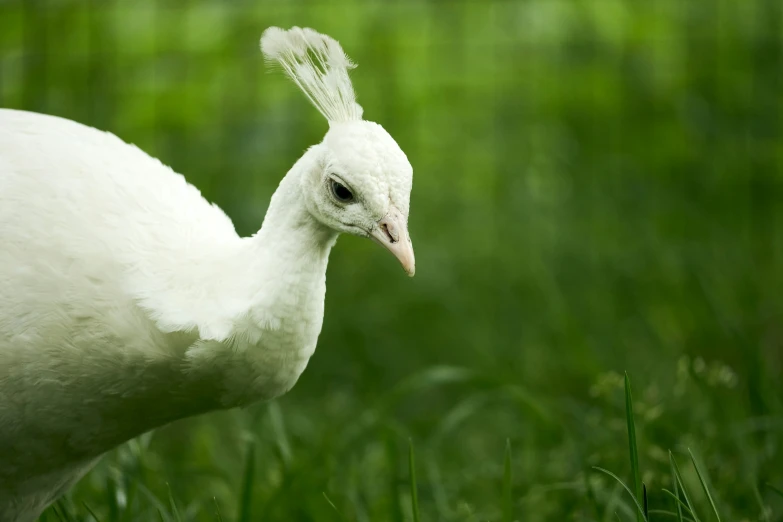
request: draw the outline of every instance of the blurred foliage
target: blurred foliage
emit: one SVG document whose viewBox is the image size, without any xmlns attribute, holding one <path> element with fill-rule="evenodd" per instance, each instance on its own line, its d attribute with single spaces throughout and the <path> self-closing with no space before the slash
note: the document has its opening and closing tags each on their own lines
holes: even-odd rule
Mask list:
<svg viewBox="0 0 783 522">
<path fill-rule="evenodd" d="M 0 106 L 51 113 L 114 132 L 180 171 L 232 217 L 240 234 L 257 230 L 276 185 L 305 148 L 321 139 L 327 124 L 280 74 L 268 75 L 257 46 L 266 26 L 310 26 L 337 38 L 359 66 L 352 75 L 366 117 L 385 126 L 407 153 L 415 169 L 410 227 L 417 256 L 417 276 L 409 281 L 389 256 L 364 239 L 340 239 L 328 272 L 327 313 L 318 351 L 295 389 L 275 403 L 183 421 L 131 442 L 105 459 L 60 506 L 87 520 L 84 502 L 104 520 L 184 519 L 227 520 L 341 520 L 411 520 L 406 440 L 416 446 L 421 520 L 501 520 L 504 440 L 511 438 L 514 514 L 521 520 L 632 520 L 631 504 L 610 478 L 588 471 L 595 464 L 629 477 L 621 374 L 626 369 L 634 379 L 640 464 L 652 504 L 671 510 L 668 449 L 683 457 L 688 446 L 700 453 L 727 520 L 782 520 L 783 502 L 766 484 L 783 485 L 783 322 L 783 4 L 778 0 L 499 0 L 299 1 L 243 0 L 0 0 Z"/>
</svg>

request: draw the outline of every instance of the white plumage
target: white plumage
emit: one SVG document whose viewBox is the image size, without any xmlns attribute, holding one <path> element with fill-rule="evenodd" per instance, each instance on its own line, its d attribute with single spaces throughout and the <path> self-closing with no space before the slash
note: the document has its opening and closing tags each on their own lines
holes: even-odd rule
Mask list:
<svg viewBox="0 0 783 522">
<path fill-rule="evenodd" d="M 251 238 L 239 238 L 229 218 L 181 177 L 156 160 L 114 136 L 65 119 L 19 111 L 0 109 L 0 521 L 29 522 L 85 473 L 104 452 L 136 435 L 179 418 L 278 396 L 293 387 L 314 350 L 322 324 L 327 260 L 339 232 L 370 237 L 393 253 L 411 276 L 415 267 L 407 227 L 412 170 L 404 153 L 379 125 L 363 120 L 347 72 L 352 65 L 336 41 L 309 29 L 268 29 L 261 40 L 266 58 L 276 61 L 331 123 L 323 142 L 308 149 L 283 179 L 273 197 L 260 231 Z"/>
</svg>

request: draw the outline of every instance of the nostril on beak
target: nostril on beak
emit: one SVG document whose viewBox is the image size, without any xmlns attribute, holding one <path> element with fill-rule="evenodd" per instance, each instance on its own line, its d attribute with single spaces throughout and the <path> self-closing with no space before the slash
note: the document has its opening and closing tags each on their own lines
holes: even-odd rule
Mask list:
<svg viewBox="0 0 783 522">
<path fill-rule="evenodd" d="M 397 240 L 389 229 L 388 225 L 384 223 L 382 226 L 382 228 L 385 234 L 389 240 L 392 244 L 397 242 Z"/>
</svg>

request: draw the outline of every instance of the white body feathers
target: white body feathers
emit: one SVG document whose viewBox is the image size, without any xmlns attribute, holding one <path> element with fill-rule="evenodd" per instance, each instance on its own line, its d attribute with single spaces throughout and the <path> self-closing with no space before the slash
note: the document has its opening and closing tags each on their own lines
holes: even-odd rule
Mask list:
<svg viewBox="0 0 783 522">
<path fill-rule="evenodd" d="M 415 262 L 407 228 L 412 169 L 396 142 L 377 124 L 363 120 L 346 72 L 351 64 L 336 41 L 307 29 L 271 29 L 261 39 L 266 56 L 280 65 L 331 123 L 323 142 L 310 148 L 289 171 L 273 196 L 261 230 L 251 238 L 239 238 L 227 216 L 171 169 L 112 135 L 67 120 L 26 112 L 0 109 L 0 522 L 29 522 L 87 471 L 103 452 L 139 434 L 179 418 L 277 396 L 292 388 L 314 351 L 322 323 L 328 255 L 340 232 L 370 237 L 393 253 L 412 276 Z"/>
<path fill-rule="evenodd" d="M 252 238 L 238 238 L 229 219 L 170 169 L 111 135 L 59 118 L 0 109 L 0 405 L 0 520 L 16 520 L 14 514 L 46 506 L 77 470 L 113 446 L 151 428 L 188 415 L 277 396 L 294 385 L 314 349 L 322 322 L 327 258 L 337 234 L 306 218 L 296 182 L 298 168 L 307 168 L 307 154 L 280 186 L 262 230 Z"/>
</svg>

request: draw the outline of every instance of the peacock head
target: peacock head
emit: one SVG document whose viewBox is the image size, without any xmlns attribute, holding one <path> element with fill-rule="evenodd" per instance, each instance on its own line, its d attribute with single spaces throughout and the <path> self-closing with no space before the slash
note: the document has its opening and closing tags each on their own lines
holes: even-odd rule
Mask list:
<svg viewBox="0 0 783 522">
<path fill-rule="evenodd" d="M 414 276 L 415 260 L 407 225 L 413 172 L 408 159 L 396 142 L 379 124 L 362 119 L 362 108 L 358 105 L 347 71 L 355 66 L 345 54 L 338 42 L 311 29 L 295 27 L 289 30 L 272 27 L 265 31 L 261 39 L 261 49 L 267 60 L 278 64 L 329 122 L 329 129 L 322 143 L 314 148 L 318 166 L 302 178 L 308 210 L 320 222 L 336 231 L 370 238 L 391 252 L 400 262 L 408 275 Z"/>
</svg>

